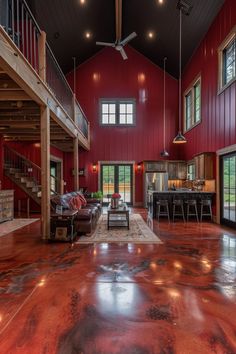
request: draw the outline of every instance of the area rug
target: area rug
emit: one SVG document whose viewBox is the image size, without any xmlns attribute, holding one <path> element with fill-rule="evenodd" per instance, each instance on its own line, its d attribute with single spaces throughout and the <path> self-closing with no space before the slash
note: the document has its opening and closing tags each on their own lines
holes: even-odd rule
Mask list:
<svg viewBox="0 0 236 354">
<path fill-rule="evenodd" d="M 139 214 L 130 214 L 130 229 L 125 228 L 111 228 L 109 231 L 107 228 L 107 215 L 103 214 L 100 218 L 98 222 L 97 227 L 94 233 L 90 236 L 82 236 L 75 242 L 79 244 L 100 243 L 121 243 L 150 244 L 158 244 L 162 242 L 152 231 L 147 225 L 143 219 Z"/>
<path fill-rule="evenodd" d="M 12 219 L 14 220 L 4 222 L 0 224 L 0 237 L 13 232 L 34 222 L 40 219 L 30 219 L 26 218 L 28 219 Z"/>
</svg>

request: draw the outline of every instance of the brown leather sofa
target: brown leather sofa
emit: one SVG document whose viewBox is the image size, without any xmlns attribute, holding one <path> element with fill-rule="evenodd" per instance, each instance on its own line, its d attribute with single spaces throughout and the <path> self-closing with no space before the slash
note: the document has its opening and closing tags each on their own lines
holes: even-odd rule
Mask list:
<svg viewBox="0 0 236 354">
<path fill-rule="evenodd" d="M 96 226 L 99 218 L 102 212 L 102 207 L 100 201 L 96 199 L 92 198 L 85 198 L 81 192 L 77 191 L 76 192 L 66 193 L 66 194 L 54 196 L 51 200 L 51 207 L 54 212 L 58 205 L 62 206 L 63 210 L 75 210 L 75 207 L 72 202 L 73 198 L 80 197 L 86 200 L 86 202 L 83 202 L 80 209 L 77 208 L 78 212 L 75 218 L 75 229 L 78 234 L 84 234 L 91 233 Z"/>
</svg>

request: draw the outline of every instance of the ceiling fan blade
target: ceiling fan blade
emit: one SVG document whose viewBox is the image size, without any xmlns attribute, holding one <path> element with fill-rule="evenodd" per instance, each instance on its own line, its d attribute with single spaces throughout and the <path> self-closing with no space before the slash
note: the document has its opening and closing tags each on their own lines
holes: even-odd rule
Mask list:
<svg viewBox="0 0 236 354">
<path fill-rule="evenodd" d="M 96 42 L 96 45 L 107 46 L 111 47 L 115 47 L 115 43 L 101 42 Z"/>
<path fill-rule="evenodd" d="M 132 33 L 120 42 L 119 44 L 123 46 L 125 45 L 130 41 L 137 36 L 136 32 L 132 32 Z"/>
<path fill-rule="evenodd" d="M 123 59 L 126 60 L 128 59 L 128 55 L 127 57 L 125 50 L 122 48 L 119 50 L 121 54 Z"/>
</svg>

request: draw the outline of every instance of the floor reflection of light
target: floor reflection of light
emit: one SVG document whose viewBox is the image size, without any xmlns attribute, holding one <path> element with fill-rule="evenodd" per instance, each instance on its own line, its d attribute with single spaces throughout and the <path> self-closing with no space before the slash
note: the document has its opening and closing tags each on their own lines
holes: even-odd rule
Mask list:
<svg viewBox="0 0 236 354">
<path fill-rule="evenodd" d="M 168 289 L 167 291 L 169 296 L 174 299 L 176 299 L 180 297 L 181 296 L 180 292 L 176 289 L 172 288 L 173 289 Z"/>
<path fill-rule="evenodd" d="M 157 268 L 157 264 L 155 262 L 151 262 L 150 265 L 150 267 L 154 272 Z"/>
<path fill-rule="evenodd" d="M 101 246 L 102 250 L 108 250 L 109 246 L 108 243 L 102 243 Z"/>
<path fill-rule="evenodd" d="M 210 272 L 212 268 L 212 264 L 211 263 L 207 258 L 208 257 L 203 256 L 201 260 L 201 264 L 203 272 L 206 273 Z"/>
<path fill-rule="evenodd" d="M 199 321 L 203 321 L 204 319 L 202 311 L 200 309 L 198 298 L 193 290 L 186 290 L 184 293 L 184 299 L 186 306 L 187 309 L 191 309 L 191 312 L 190 317 L 191 315 L 194 319 L 195 320 Z"/>
<path fill-rule="evenodd" d="M 45 285 L 45 278 L 43 278 L 39 281 L 38 286 L 40 286 L 41 287 Z"/>
<path fill-rule="evenodd" d="M 164 283 L 165 282 L 161 279 L 157 279 L 152 282 L 156 285 L 163 285 Z"/>
<path fill-rule="evenodd" d="M 138 255 L 139 254 L 141 254 L 141 249 L 139 247 L 137 250 Z"/>
<path fill-rule="evenodd" d="M 96 286 L 97 293 L 99 306 L 102 311 L 106 312 L 122 313 L 126 314 L 133 313 L 133 305 L 134 301 L 137 306 L 137 285 L 133 283 L 97 283 Z"/>
<path fill-rule="evenodd" d="M 182 270 L 182 268 L 183 268 L 181 263 L 177 261 L 176 260 L 173 264 L 176 269 L 178 270 Z"/>
</svg>

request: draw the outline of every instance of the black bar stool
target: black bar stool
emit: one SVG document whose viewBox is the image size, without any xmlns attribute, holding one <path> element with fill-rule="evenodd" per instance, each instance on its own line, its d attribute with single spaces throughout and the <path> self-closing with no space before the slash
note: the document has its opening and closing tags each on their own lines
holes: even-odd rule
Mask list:
<svg viewBox="0 0 236 354">
<path fill-rule="evenodd" d="M 187 221 L 189 220 L 189 216 L 195 216 L 197 220 L 198 223 L 199 221 L 197 207 L 197 201 L 194 199 L 190 199 L 185 202 L 187 205 Z"/>
<path fill-rule="evenodd" d="M 205 216 L 210 216 L 212 221 L 213 216 L 212 213 L 212 204 L 211 199 L 204 199 L 199 203 L 201 204 L 200 215 L 200 220 L 202 223 L 202 217 Z M 204 207 L 205 209 L 205 210 L 204 212 Z M 208 210 L 206 210 L 207 209 L 208 207 Z"/>
<path fill-rule="evenodd" d="M 162 216 L 166 216 L 168 217 L 168 221 L 170 222 L 170 218 L 169 207 L 168 200 L 159 200 L 156 202 L 157 210 L 157 219 L 159 223 L 159 217 Z M 163 210 L 160 209 L 162 208 Z"/>
<path fill-rule="evenodd" d="M 185 222 L 184 208 L 183 204 L 183 200 L 181 199 L 174 199 L 173 202 L 173 221 L 174 223 L 175 216 L 180 216 L 182 217 L 184 222 Z M 180 210 L 176 212 L 176 208 Z"/>
</svg>

